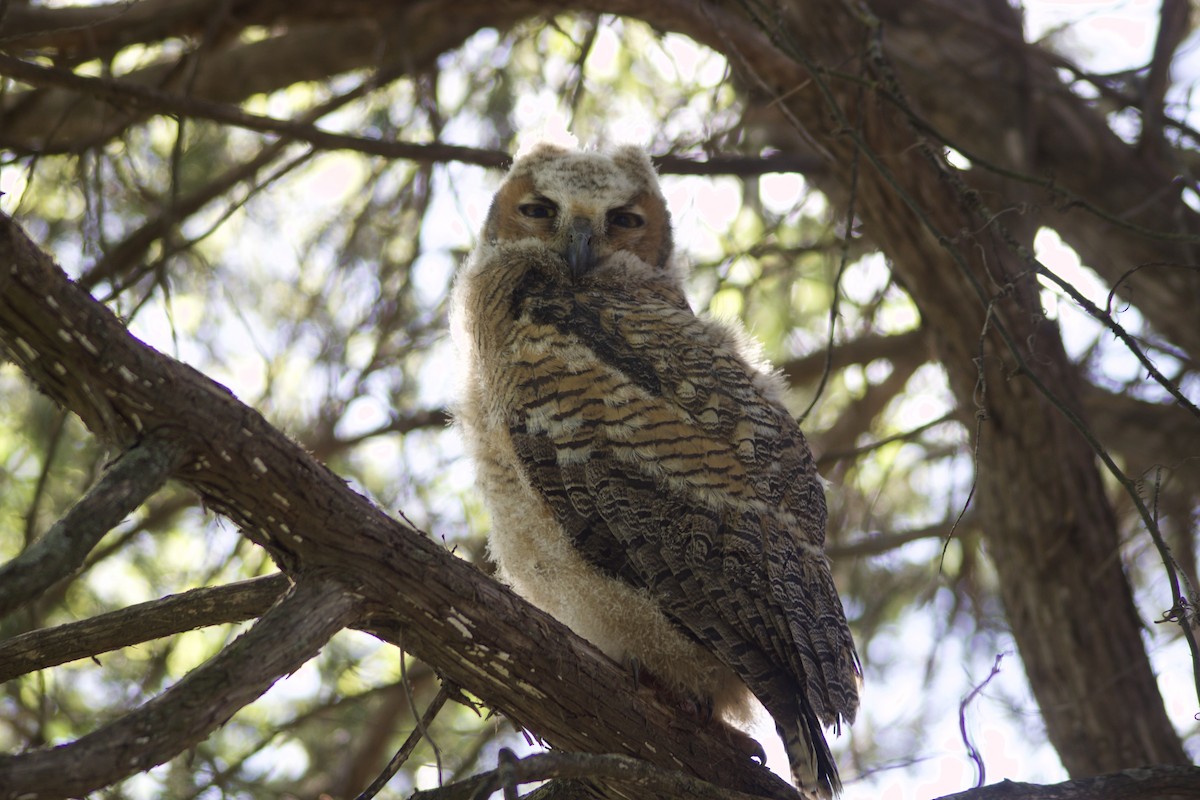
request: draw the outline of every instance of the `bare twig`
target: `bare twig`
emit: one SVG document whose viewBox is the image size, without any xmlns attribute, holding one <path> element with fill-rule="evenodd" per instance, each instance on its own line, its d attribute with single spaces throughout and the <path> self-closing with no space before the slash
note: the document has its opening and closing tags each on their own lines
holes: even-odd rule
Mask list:
<svg viewBox="0 0 1200 800">
<path fill-rule="evenodd" d="M 355 800 L 371 800 L 381 791 L 407 760 L 422 738 L 426 736 L 429 727 L 450 696 L 442 686 L 417 722 L 412 731 L 381 773 L 357 796 Z"/>
<path fill-rule="evenodd" d="M 850 244 L 854 227 L 860 163 L 860 147 L 855 147 L 852 157 L 848 196 L 844 217 L 844 232 L 838 268 L 831 288 L 833 294 L 829 312 L 829 328 L 825 352 L 825 359 L 818 385 L 808 405 L 796 420 L 802 426 L 822 395 L 832 368 L 834 344 L 841 297 L 841 282 L 849 263 Z M 861 126 L 861 109 L 865 87 L 861 82 L 855 95 L 855 116 L 854 125 Z"/>
<path fill-rule="evenodd" d="M 980 684 L 976 685 L 960 703 L 959 714 L 959 723 L 960 733 L 970 759 L 975 763 L 977 770 L 977 777 L 976 788 L 982 787 L 986 781 L 986 769 L 982 756 L 974 745 L 967 729 L 966 714 L 967 707 L 1000 672 L 1000 665 L 1003 658 L 1007 653 L 1003 652 L 996 655 L 993 665 L 989 674 Z"/>
</svg>

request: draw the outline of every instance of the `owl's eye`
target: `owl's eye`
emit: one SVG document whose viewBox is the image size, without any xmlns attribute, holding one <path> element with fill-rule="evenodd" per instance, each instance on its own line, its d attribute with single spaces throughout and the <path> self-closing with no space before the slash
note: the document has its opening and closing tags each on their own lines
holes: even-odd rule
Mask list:
<svg viewBox="0 0 1200 800">
<path fill-rule="evenodd" d="M 618 227 L 629 228 L 637 228 L 642 226 L 646 223 L 643 217 L 635 213 L 627 211 L 611 211 L 608 215 L 608 220 L 610 224 Z"/>
<path fill-rule="evenodd" d="M 531 203 L 518 206 L 518 210 L 525 216 L 533 218 L 549 219 L 555 217 L 557 213 L 556 208 L 551 205 L 543 203 Z"/>
</svg>

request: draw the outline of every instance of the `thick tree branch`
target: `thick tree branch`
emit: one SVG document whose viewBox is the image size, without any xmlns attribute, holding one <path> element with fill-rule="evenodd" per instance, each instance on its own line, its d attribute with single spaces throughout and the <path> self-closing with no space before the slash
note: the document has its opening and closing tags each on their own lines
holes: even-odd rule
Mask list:
<svg viewBox="0 0 1200 800">
<path fill-rule="evenodd" d="M 1166 115 L 1164 104 L 1167 91 L 1170 85 L 1170 68 L 1176 51 L 1190 30 L 1191 3 L 1187 0 L 1162 0 L 1159 18 L 1159 27 L 1142 97 L 1142 129 L 1139 145 L 1143 148 L 1166 150 L 1166 144 L 1162 137 L 1164 119 Z"/>
<path fill-rule="evenodd" d="M 307 578 L 303 580 L 248 631 L 213 658 L 159 696 L 124 717 L 72 743 L 13 756 L 0 756 L 0 798 L 11 800 L 34 797 L 44 799 L 85 795 L 166 761 L 201 740 L 272 686 L 278 679 L 296 670 L 319 651 L 328 639 L 351 622 L 357 614 L 356 601 L 339 585 L 331 580 Z"/>
<path fill-rule="evenodd" d="M 676 771 L 657 768 L 641 760 L 610 754 L 545 753 L 518 759 L 509 750 L 501 750 L 500 766 L 496 769 L 450 785 L 414 793 L 409 800 L 468 800 L 489 795 L 501 789 L 511 790 L 523 784 L 551 779 L 579 779 L 607 781 L 628 792 L 633 797 L 659 796 L 666 797 L 687 797 L 696 800 L 754 800 L 754 796 L 713 785 Z"/>
<path fill-rule="evenodd" d="M 111 55 L 132 43 L 150 44 L 166 38 L 191 36 L 200 33 L 213 10 L 212 3 L 205 0 L 142 0 L 135 2 L 120 1 L 106 4 L 61 6 L 57 7 L 20 3 L 8 8 L 0 30 L 0 43 L 8 49 L 48 48 L 73 59 L 97 58 Z M 275 17 L 252 16 L 261 5 L 251 2 L 237 2 L 233 7 L 246 24 L 267 24 Z M 279 9 L 271 9 L 272 15 L 279 13 Z"/>
<path fill-rule="evenodd" d="M 1192 766 L 1162 766 L 1132 769 L 1049 785 L 1039 785 L 1006 781 L 942 797 L 937 800 L 1150 800 L 1194 800 L 1200 796 L 1200 768 Z"/>
<path fill-rule="evenodd" d="M 958 525 L 960 536 L 962 527 L 974 523 L 974 515 L 957 520 L 947 520 L 916 529 L 891 533 L 868 534 L 847 542 L 827 544 L 826 554 L 833 560 L 856 557 L 868 557 L 889 552 L 912 542 L 924 539 L 946 539 Z"/>
<path fill-rule="evenodd" d="M 101 438 L 119 445 L 141 435 L 170 434 L 193 456 L 174 477 L 202 493 L 208 507 L 230 517 L 290 575 L 316 570 L 342 581 L 361 597 L 369 615 L 360 626 L 389 641 L 398 642 L 438 671 L 562 750 L 624 753 L 740 791 L 794 800 L 796 790 L 731 746 L 721 732 L 689 723 L 657 700 L 638 695 L 628 673 L 563 626 L 424 535 L 386 516 L 253 411 L 199 373 L 139 343 L 113 315 L 76 287 L 7 217 L 0 216 L 0 264 L 12 265 L 0 273 L 0 342 L 24 371 L 57 401 L 70 407 Z M 596 697 L 605 698 L 603 712 L 595 708 Z M 53 365 L 70 365 L 63 375 Z"/>
<path fill-rule="evenodd" d="M 832 349 L 831 371 L 837 371 L 853 364 L 864 364 L 880 359 L 895 361 L 902 359 L 908 360 L 927 350 L 927 335 L 919 328 L 899 334 L 870 334 L 846 342 L 835 344 Z M 813 382 L 819 379 L 825 365 L 825 352 L 821 351 L 777 365 L 789 383 L 795 386 Z"/>
<path fill-rule="evenodd" d="M 27 673 L 201 627 L 240 621 L 262 616 L 291 583 L 282 573 L 221 586 L 196 589 L 48 629 L 33 631 L 0 642 L 0 683 Z"/>
</svg>

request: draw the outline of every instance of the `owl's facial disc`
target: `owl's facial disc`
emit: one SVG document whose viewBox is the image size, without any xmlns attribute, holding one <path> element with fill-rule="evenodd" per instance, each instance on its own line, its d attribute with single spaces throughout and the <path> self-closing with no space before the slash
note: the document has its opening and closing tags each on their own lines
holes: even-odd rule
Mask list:
<svg viewBox="0 0 1200 800">
<path fill-rule="evenodd" d="M 637 192 L 624 185 L 609 185 L 590 174 L 572 177 L 591 190 L 591 196 L 579 198 L 563 196 L 562 187 L 539 185 L 527 176 L 508 182 L 497 195 L 484 232 L 492 241 L 513 241 L 526 238 L 541 238 L 564 259 L 565 274 L 574 284 L 582 281 L 616 252 L 628 252 L 651 264 L 661 263 L 663 254 L 661 226 L 650 225 L 647 204 L 653 205 L 646 192 Z"/>
</svg>

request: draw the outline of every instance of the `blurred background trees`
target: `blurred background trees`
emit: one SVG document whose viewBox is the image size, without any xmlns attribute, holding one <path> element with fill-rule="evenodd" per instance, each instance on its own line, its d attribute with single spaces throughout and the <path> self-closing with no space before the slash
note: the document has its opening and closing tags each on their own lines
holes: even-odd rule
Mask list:
<svg viewBox="0 0 1200 800">
<path fill-rule="evenodd" d="M 447 288 L 481 223 L 505 159 L 523 143 L 567 129 L 586 145 L 642 142 L 659 162 L 696 308 L 741 319 L 792 383 L 794 404 L 829 483 L 828 549 L 867 672 L 861 720 L 835 747 L 851 797 L 928 797 L 972 786 L 977 771 L 959 731 L 960 717 L 991 779 L 1047 781 L 1150 763 L 1181 763 L 1197 744 L 1194 656 L 1180 624 L 1193 614 L 1200 481 L 1198 233 L 1192 91 L 1197 74 L 1189 4 L 1092 3 L 1083 19 L 1055 18 L 1053 2 L 1015 8 L 1002 0 L 874 2 L 852 15 L 838 3 L 506 2 L 183 3 L 145 0 L 107 5 L 0 3 L 0 206 L 139 338 L 221 383 L 369 497 L 487 572 L 486 520 L 456 433 L 445 426 L 455 378 L 445 319 Z M 354 797 L 381 768 L 438 689 L 431 668 L 362 632 L 343 631 L 312 661 L 202 743 L 159 768 L 105 790 L 104 797 Z M 101 540 L 82 569 L 0 621 L 3 640 L 183 592 L 272 573 L 274 561 L 184 487 L 171 483 Z M 0 695 L 0 747 L 10 752 L 73 740 L 145 701 L 215 654 L 246 625 L 216 624 L 8 678 Z M 0 364 L 0 562 L 36 542 L 93 482 L 113 455 L 10 363 Z M 449 703 L 383 797 L 396 797 L 494 765 L 499 748 L 535 745 L 504 718 Z M 960 710 L 1000 657 L 998 676 Z"/>
</svg>

